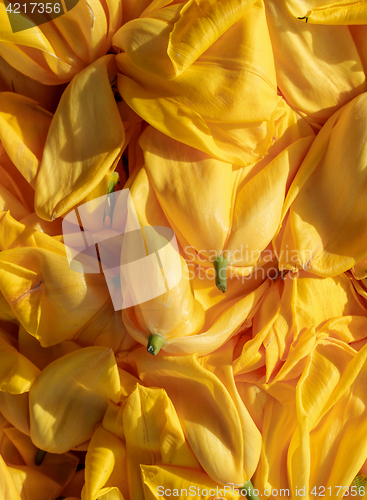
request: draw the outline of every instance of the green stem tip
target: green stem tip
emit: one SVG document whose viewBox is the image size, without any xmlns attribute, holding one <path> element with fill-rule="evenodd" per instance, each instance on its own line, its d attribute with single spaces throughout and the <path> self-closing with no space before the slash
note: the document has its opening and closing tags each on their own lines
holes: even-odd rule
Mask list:
<svg viewBox="0 0 367 500">
<path fill-rule="evenodd" d="M 115 187 L 116 185 L 119 181 L 119 175 L 117 172 L 113 172 L 111 175 L 108 187 L 107 193 L 110 194 L 115 191 Z"/>
<path fill-rule="evenodd" d="M 46 451 L 39 449 L 36 454 L 35 461 L 35 465 L 40 466 L 42 463 L 47 453 Z"/>
<path fill-rule="evenodd" d="M 255 488 L 254 488 L 252 483 L 251 480 L 247 480 L 249 481 L 246 481 L 242 488 L 242 492 L 245 493 L 246 496 L 248 500 L 259 500 L 259 497 L 253 493 Z"/>
<path fill-rule="evenodd" d="M 155 355 L 157 355 L 160 350 L 164 345 L 165 343 L 165 339 L 161 335 L 155 334 L 151 334 L 149 337 L 147 346 L 147 350 L 150 354 Z"/>
<path fill-rule="evenodd" d="M 227 286 L 227 282 L 226 271 L 228 263 L 228 259 L 227 259 L 222 256 L 220 256 L 215 259 L 214 258 L 215 279 L 215 283 L 217 288 L 224 293 L 225 293 Z"/>
</svg>

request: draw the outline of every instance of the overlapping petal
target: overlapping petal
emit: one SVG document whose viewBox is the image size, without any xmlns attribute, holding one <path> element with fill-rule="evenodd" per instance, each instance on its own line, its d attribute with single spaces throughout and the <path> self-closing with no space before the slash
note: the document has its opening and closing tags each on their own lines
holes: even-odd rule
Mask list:
<svg viewBox="0 0 367 500">
<path fill-rule="evenodd" d="M 28 246 L 13 248 L 0 253 L 0 290 L 10 307 L 13 313 L 26 330 L 37 338 L 43 346 L 51 346 L 63 340 L 71 338 L 90 320 L 109 298 L 103 275 L 84 275 L 71 270 L 68 263 L 63 245 L 50 237 L 43 235 L 40 246 Z M 25 230 L 20 237 L 25 244 L 28 235 Z"/>
<path fill-rule="evenodd" d="M 246 422 L 247 415 L 243 408 L 238 408 L 232 398 L 233 388 L 226 388 L 226 381 L 222 382 L 221 377 L 216 375 L 200 364 L 196 356 L 187 356 L 171 357 L 158 355 L 155 359 L 141 347 L 130 356 L 130 362 L 135 365 L 142 381 L 147 384 L 164 388 L 175 407 L 187 440 L 197 459 L 205 471 L 212 479 L 221 484 L 234 484 L 240 486 L 248 479 L 247 474 L 251 474 L 252 467 L 256 466 L 256 450 L 259 454 L 259 436 L 253 423 L 250 431 L 249 422 Z M 215 360 L 219 370 L 226 371 L 225 365 L 228 360 Z M 251 439 L 245 444 L 242 436 L 248 429 Z M 255 455 L 250 458 L 244 446 L 254 451 Z"/>
<path fill-rule="evenodd" d="M 119 90 L 126 103 L 141 117 L 160 131 L 175 139 L 225 161 L 245 165 L 253 162 L 264 155 L 271 143 L 275 128 L 276 110 L 279 100 L 276 91 L 274 64 L 262 0 L 255 2 L 189 2 L 185 5 L 175 4 L 160 9 L 127 23 L 116 33 L 112 43 L 122 51 L 116 58 L 121 74 L 119 78 Z M 195 22 L 189 25 L 189 21 L 199 9 L 202 13 Z M 202 32 L 210 26 L 213 28 L 203 37 Z M 230 55 L 227 47 L 231 47 Z"/>
<path fill-rule="evenodd" d="M 108 55 L 98 60 L 76 76 L 63 95 L 50 127 L 45 146 L 42 161 L 37 179 L 35 205 L 38 215 L 47 220 L 55 219 L 69 210 L 86 198 L 89 193 L 103 181 L 104 190 L 100 194 L 101 196 L 107 192 L 108 178 L 114 167 L 114 163 L 122 150 L 125 139 L 124 129 L 111 87 L 115 72 L 114 56 Z"/>
<path fill-rule="evenodd" d="M 289 105 L 299 112 L 306 120 L 318 130 L 334 112 L 359 94 L 366 91 L 366 81 L 364 68 L 356 44 L 347 26 L 316 26 L 296 18 L 303 16 L 309 17 L 306 6 L 297 2 L 287 2 L 280 0 L 268 0 L 266 4 L 267 17 L 271 41 L 273 47 L 278 86 Z M 288 9 L 290 3 L 292 3 L 292 12 L 298 12 L 295 18 Z M 352 22 L 343 22 L 339 24 L 356 24 Z M 333 7 L 338 8 L 337 3 L 333 3 Z M 344 8 L 340 5 L 340 11 Z"/>
<path fill-rule="evenodd" d="M 275 244 L 281 268 L 286 269 L 304 269 L 321 276 L 336 276 L 354 266 L 366 257 L 367 250 L 364 242 L 367 236 L 367 225 L 365 201 L 366 171 L 365 164 L 366 104 L 367 94 L 362 94 L 333 115 L 320 132 L 313 143 L 291 186 L 283 210 L 284 214 L 291 205 L 287 220 L 275 240 Z"/>
<path fill-rule="evenodd" d="M 84 442 L 92 436 L 96 424 L 101 421 L 106 410 L 109 399 L 118 402 L 120 389 L 120 381 L 117 367 L 113 353 L 109 349 L 97 346 L 84 348 L 69 354 L 53 362 L 44 369 L 31 389 L 29 402 L 30 412 L 30 433 L 33 443 L 40 449 L 51 452 L 63 453 Z"/>
<path fill-rule="evenodd" d="M 340 2 L 336 2 L 333 0 L 308 0 L 302 4 L 302 8 L 296 0 L 286 0 L 287 9 L 296 17 L 301 17 L 302 15 L 304 20 L 307 16 L 307 23 L 339 25 L 348 25 L 367 24 L 367 9 L 364 1 L 356 0 L 358 1 L 350 0 Z"/>
<path fill-rule="evenodd" d="M 18 25 L 23 24 L 25 28 L 13 34 L 4 3 L 0 5 L 0 54 L 11 66 L 33 79 L 48 85 L 56 85 L 70 81 L 76 74 L 100 57 L 106 54 L 110 47 L 113 34 L 120 27 L 122 20 L 122 4 L 115 0 L 108 0 L 104 3 L 97 0 L 79 0 L 74 8 L 60 17 L 50 22 L 36 26 L 24 14 L 19 14 Z M 45 17 L 45 21 L 49 21 L 51 17 Z"/>
</svg>

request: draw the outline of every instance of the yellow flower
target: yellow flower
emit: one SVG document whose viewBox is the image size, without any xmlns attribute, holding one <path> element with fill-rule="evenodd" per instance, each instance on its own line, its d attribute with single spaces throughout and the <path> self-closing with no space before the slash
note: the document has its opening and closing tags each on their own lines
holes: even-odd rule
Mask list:
<svg viewBox="0 0 367 500">
<path fill-rule="evenodd" d="M 306 5 L 319 3 L 321 16 L 326 13 L 325 2 L 315 1 L 300 2 L 291 0 L 267 0 L 265 3 L 270 36 L 273 48 L 278 87 L 289 105 L 296 110 L 317 130 L 325 123 L 328 118 L 342 106 L 367 89 L 363 61 L 364 57 L 350 33 L 348 26 L 322 26 L 309 24 L 313 18 Z M 344 10 L 348 10 L 347 4 L 353 2 L 343 2 L 343 6 L 339 7 L 336 3 L 329 4 L 331 10 L 340 10 L 340 19 L 344 19 Z M 350 23 L 344 21 L 339 24 L 356 24 L 350 19 Z M 352 3 L 361 6 L 361 1 Z M 303 20 L 296 18 L 301 16 Z M 305 16 L 309 22 L 305 22 Z"/>
<path fill-rule="evenodd" d="M 31 23 L 31 28 L 13 33 L 4 2 L 0 6 L 0 56 L 12 66 L 19 71 L 32 79 L 47 85 L 56 85 L 70 81 L 80 71 L 100 57 L 106 54 L 110 47 L 113 34 L 120 27 L 122 20 L 122 3 L 116 0 L 108 0 L 102 4 L 99 0 L 79 0 L 74 8 L 60 17 L 50 22 L 37 26 Z M 23 14 L 19 14 L 19 22 L 24 18 Z"/>
<path fill-rule="evenodd" d="M 301 124 L 294 123 L 295 134 L 285 138 L 281 134 L 278 140 L 281 145 L 274 141 L 271 154 L 249 168 L 241 168 L 221 161 L 172 139 L 149 126 L 139 141 L 144 153 L 146 172 L 165 216 L 174 230 L 189 261 L 194 254 L 194 261 L 201 266 L 212 267 L 216 260 L 222 256 L 228 260 L 228 271 L 244 276 L 249 275 L 276 233 L 282 219 L 282 210 L 286 193 L 295 174 L 313 140 L 314 134 L 301 120 Z M 286 115 L 286 123 L 296 117 Z M 149 198 L 147 206 L 153 202 Z"/>
<path fill-rule="evenodd" d="M 64 214 L 80 202 L 106 194 L 109 178 L 121 155 L 125 141 L 125 132 L 111 86 L 116 70 L 113 55 L 108 55 L 99 59 L 78 74 L 64 92 L 50 126 L 36 183 L 35 206 L 38 215 L 47 220 L 52 220 Z"/>
<path fill-rule="evenodd" d="M 190 1 L 174 3 L 155 10 L 149 6 L 140 17 L 124 24 L 113 38 L 113 45 L 122 51 L 115 57 L 120 71 L 118 87 L 123 99 L 139 116 L 162 132 L 175 139 L 225 161 L 244 165 L 252 163 L 266 153 L 272 141 L 277 117 L 277 105 L 281 99 L 277 96 L 274 63 L 262 0 L 200 1 Z"/>
<path fill-rule="evenodd" d="M 243 346 L 241 355 L 234 363 L 234 370 L 237 375 L 249 373 L 264 367 L 264 382 L 281 379 L 285 376 L 287 369 L 282 365 L 290 357 L 302 334 L 308 331 L 310 336 L 310 343 L 316 334 L 311 331 L 322 332 L 326 329 L 331 337 L 349 343 L 358 341 L 365 336 L 365 329 L 367 325 L 367 309 L 358 296 L 352 282 L 347 275 L 324 279 L 303 271 L 298 276 L 288 273 L 283 280 L 279 280 L 265 293 L 261 306 L 253 317 L 252 336 Z"/>
<path fill-rule="evenodd" d="M 34 444 L 42 450 L 57 453 L 64 453 L 88 440 L 92 435 L 96 424 L 101 421 L 107 408 L 109 399 L 119 402 L 120 382 L 117 367 L 113 353 L 108 348 L 96 347 L 83 348 L 62 357 L 47 366 L 38 377 L 29 394 L 30 422 L 30 436 Z"/>
<path fill-rule="evenodd" d="M 367 256 L 367 248 L 365 244 L 367 237 L 367 215 L 365 199 L 366 173 L 366 107 L 367 93 L 359 96 L 335 113 L 324 126 L 317 136 L 301 166 L 289 190 L 283 210 L 285 215 L 290 207 L 285 223 L 274 240 L 275 248 L 281 269 L 304 269 L 321 276 L 337 276 L 355 265 Z"/>
<path fill-rule="evenodd" d="M 224 295 L 214 287 L 214 271 L 210 273 L 191 262 L 188 267 L 180 255 L 181 269 L 173 269 L 176 273 L 182 269 L 183 276 L 181 282 L 163 295 L 122 312 L 123 321 L 129 333 L 137 341 L 146 345 L 148 333 L 159 334 L 165 337 L 163 350 L 171 354 L 196 353 L 203 355 L 212 352 L 237 333 L 245 320 L 250 320 L 251 315 L 262 295 L 269 285 L 269 281 L 262 274 L 243 281 L 235 277 L 231 279 L 228 293 Z M 141 226 L 161 226 L 170 228 L 170 224 L 162 210 L 148 177 L 145 168 L 141 168 L 128 183 L 138 218 Z M 203 324 L 203 311 L 206 317 Z"/>
<path fill-rule="evenodd" d="M 367 24 L 367 6 L 363 0 L 346 0 L 341 3 L 328 0 L 308 0 L 302 3 L 302 8 L 296 0 L 286 0 L 285 3 L 290 12 L 296 17 L 301 16 L 309 23 L 337 25 L 352 25 Z"/>
<path fill-rule="evenodd" d="M 12 394 L 21 394 L 28 391 L 36 379 L 40 372 L 36 366 L 24 356 L 18 352 L 15 346 L 12 345 L 5 333 L 0 330 L 0 391 L 8 392 Z"/>
<path fill-rule="evenodd" d="M 320 340 L 309 358 L 306 366 L 297 386 L 297 414 L 298 428 L 293 436 L 288 453 L 288 468 L 291 489 L 305 487 L 306 497 L 315 487 L 317 492 L 321 486 L 336 495 L 338 485 L 343 487 L 338 496 L 341 497 L 363 465 L 367 455 L 367 448 L 364 436 L 366 429 L 366 400 L 365 391 L 367 346 L 358 352 L 344 343 L 326 338 Z"/>
<path fill-rule="evenodd" d="M 52 115 L 38 106 L 36 102 L 26 97 L 8 92 L 0 92 L 0 170 L 1 174 L 0 193 L 0 210 L 10 210 L 13 217 L 20 220 L 34 211 L 34 193 L 36 178 L 40 164 L 47 135 L 51 121 Z"/>
<path fill-rule="evenodd" d="M 364 396 L 366 345 L 357 352 L 343 340 L 336 338 L 333 325 L 328 325 L 316 334 L 312 328 L 299 336 L 277 376 L 269 383 L 264 383 L 266 378 L 254 370 L 236 376 L 236 382 L 241 395 L 250 407 L 251 413 L 256 412 L 260 417 L 262 425 L 262 450 L 259 464 L 253 478 L 254 486 L 259 489 L 262 497 L 271 491 L 283 489 L 290 497 L 303 496 L 307 498 L 325 490 L 331 496 L 341 498 L 366 459 L 367 453 L 366 443 L 362 436 L 365 428 L 365 411 Z M 251 396 L 251 392 L 262 398 L 250 401 L 246 397 Z M 357 325 L 354 332 L 362 329 Z M 271 499 L 279 498 L 274 494 Z"/>
<path fill-rule="evenodd" d="M 261 437 L 239 396 L 234 381 L 231 364 L 235 342 L 229 342 L 226 347 L 205 358 L 189 357 L 158 357 L 154 360 L 143 348 L 136 350 L 124 361 L 130 364 L 129 371 L 137 369 L 140 378 L 146 387 L 130 376 L 126 381 L 127 392 L 120 406 L 110 403 L 101 426 L 96 429 L 90 442 L 86 457 L 86 480 L 81 500 L 94 500 L 109 492 L 113 498 L 142 498 L 157 499 L 161 491 L 157 487 L 164 485 L 167 491 L 161 498 L 168 498 L 170 488 L 172 495 L 180 495 L 180 490 L 195 491 L 193 498 L 202 500 L 212 498 L 214 494 L 229 499 L 241 497 L 235 485 L 241 486 L 256 468 L 259 456 Z"/>
<path fill-rule="evenodd" d="M 29 437 L 10 425 L 6 420 L 2 420 L 0 427 L 0 435 L 1 475 L 2 479 L 0 489 L 1 498 L 11 499 L 16 498 L 40 498 L 44 500 L 51 498 L 56 498 L 73 477 L 78 463 L 78 458 L 74 455 L 70 453 L 61 455 L 49 454 L 38 467 L 35 463 L 35 458 L 37 450 Z M 17 491 L 19 496 L 14 492 Z"/>
<path fill-rule="evenodd" d="M 5 214 L 0 221 L 1 230 L 0 235 L 0 247 L 2 251 L 0 255 L 0 291 L 11 308 L 12 313 L 28 332 L 37 338 L 44 347 L 53 345 L 63 340 L 72 338 L 98 313 L 103 314 L 103 307 L 106 302 L 110 303 L 110 298 L 104 276 L 100 274 L 89 274 L 85 276 L 70 269 L 63 244 L 55 239 L 41 232 L 28 229 L 22 224 L 14 220 L 9 214 Z"/>
<path fill-rule="evenodd" d="M 239 396 L 235 386 L 231 367 L 234 342 L 229 342 L 220 350 L 206 358 L 200 358 L 196 355 L 175 357 L 159 355 L 154 358 L 142 348 L 136 350 L 125 359 L 134 367 L 145 385 L 163 388 L 174 405 L 187 441 L 201 466 L 211 479 L 220 484 L 232 484 L 240 486 L 250 479 L 258 463 L 261 441 L 261 436 Z"/>
</svg>

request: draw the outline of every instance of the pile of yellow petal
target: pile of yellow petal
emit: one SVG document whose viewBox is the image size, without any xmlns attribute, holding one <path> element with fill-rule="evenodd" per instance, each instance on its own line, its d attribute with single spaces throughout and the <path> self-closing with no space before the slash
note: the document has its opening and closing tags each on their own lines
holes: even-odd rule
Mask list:
<svg viewBox="0 0 367 500">
<path fill-rule="evenodd" d="M 0 500 L 153 500 L 177 498 L 202 500 L 367 497 L 367 1 L 356 0 L 80 0 L 74 8 L 57 19 L 13 33 L 5 1 L 0 5 Z M 104 272 L 82 272 L 70 264 L 64 223 L 93 201 L 126 192 L 129 196 L 130 207 L 141 228 L 144 245 L 162 248 L 167 241 L 155 228 L 161 227 L 175 236 L 177 264 L 168 265 L 164 293 L 117 309 Z M 140 268 L 144 291 L 167 270 L 160 261 L 157 269 Z M 118 270 L 113 278 L 116 294 L 138 287 L 133 271 L 125 282 Z M 102 220 L 111 226 L 124 216 L 119 205 L 107 202 Z M 131 239 L 124 250 L 139 253 Z"/>
</svg>

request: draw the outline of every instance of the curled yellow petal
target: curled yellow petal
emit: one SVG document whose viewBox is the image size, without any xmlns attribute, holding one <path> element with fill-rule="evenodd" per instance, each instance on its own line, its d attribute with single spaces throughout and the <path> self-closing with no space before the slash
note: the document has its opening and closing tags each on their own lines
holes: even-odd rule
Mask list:
<svg viewBox="0 0 367 500">
<path fill-rule="evenodd" d="M 114 356 L 110 349 L 100 347 L 87 347 L 62 357 L 49 365 L 44 369 L 32 388 L 29 401 L 30 409 L 30 423 L 31 439 L 38 448 L 50 452 L 63 453 L 84 442 L 92 436 L 95 426 L 101 420 L 107 408 L 109 398 L 116 402 L 119 400 L 120 382 L 118 371 Z"/>
<path fill-rule="evenodd" d="M 22 500 L 13 481 L 12 477 L 8 468 L 2 457 L 0 455 L 0 494 L 4 500 Z"/>
<path fill-rule="evenodd" d="M 107 287 L 103 285 L 104 279 L 103 275 L 90 275 L 84 276 L 71 270 L 68 264 L 66 257 L 56 252 L 39 248 L 17 248 L 0 252 L 0 289 L 15 315 L 26 330 L 40 340 L 42 346 L 50 346 L 68 338 L 72 338 L 109 298 Z M 89 295 L 88 306 L 84 302 Z"/>
<path fill-rule="evenodd" d="M 262 0 L 254 2 L 199 2 L 189 2 L 181 17 L 182 4 L 175 4 L 165 8 L 158 9 L 146 17 L 133 20 L 121 27 L 114 37 L 113 43 L 122 51 L 115 58 L 122 74 L 119 80 L 119 90 L 126 103 L 142 118 L 164 134 L 224 161 L 246 166 L 263 156 L 271 144 L 275 127 L 276 108 L 280 99 L 277 95 L 274 64 Z M 211 13 L 205 21 L 201 14 L 191 26 L 188 21 L 200 7 Z M 202 32 L 206 23 L 213 26 L 214 32 L 204 38 Z M 181 54 L 173 49 L 180 45 L 183 41 L 183 64 L 178 63 Z M 177 77 L 172 64 L 172 58 L 178 69 Z M 220 22 L 213 24 L 221 16 Z M 242 10 L 244 15 L 238 17 Z"/>
<path fill-rule="evenodd" d="M 107 53 L 110 47 L 113 34 L 121 26 L 122 10 L 122 4 L 115 0 L 108 0 L 102 3 L 98 0 L 80 0 L 76 2 L 66 2 L 68 12 L 63 14 L 63 2 L 54 4 L 53 14 L 57 13 L 56 6 L 60 5 L 60 14 L 50 23 L 50 16 L 45 15 L 45 22 L 36 27 L 31 15 L 27 16 L 19 13 L 15 21 L 18 31 L 13 32 L 8 17 L 4 3 L 0 5 L 0 55 L 14 68 L 31 78 L 47 85 L 56 85 L 67 82 L 73 78 L 77 73 L 97 59 Z"/>
<path fill-rule="evenodd" d="M 265 1 L 270 36 L 273 47 L 278 86 L 282 94 L 292 108 L 296 110 L 317 130 L 342 106 L 358 95 L 366 90 L 365 72 L 362 64 L 363 55 L 359 53 L 358 48 L 347 26 L 331 26 L 313 25 L 296 17 L 308 17 L 307 7 L 303 4 L 312 2 L 305 2 L 277 0 Z M 289 3 L 293 4 L 292 12 L 298 12 L 296 16 L 288 11 Z M 337 8 L 337 2 L 332 4 Z"/>
<path fill-rule="evenodd" d="M 82 201 L 104 179 L 105 175 L 113 169 L 113 165 L 122 149 L 125 139 L 125 132 L 113 94 L 110 81 L 115 73 L 114 56 L 108 55 L 99 59 L 75 77 L 64 93 L 51 123 L 36 184 L 35 208 L 38 215 L 48 221 L 60 216 Z"/>
<path fill-rule="evenodd" d="M 142 347 L 129 356 L 129 361 L 136 366 L 140 377 L 144 383 L 154 387 L 160 387 L 164 388 L 175 408 L 185 435 L 190 446 L 200 464 L 209 476 L 215 481 L 222 484 L 228 483 L 238 485 L 243 484 L 246 478 L 244 468 L 244 445 L 242 430 L 242 421 L 232 398 L 220 379 L 208 370 L 201 366 L 195 355 L 191 356 L 166 357 L 160 356 L 153 358 Z"/>
<path fill-rule="evenodd" d="M 118 469 L 121 480 L 119 486 L 123 487 L 124 483 L 127 488 L 126 471 L 121 467 L 124 465 L 126 470 L 126 451 L 125 444 L 118 438 L 100 426 L 95 431 L 89 445 L 86 457 L 85 482 L 82 494 L 83 500 L 96 500 L 101 495 L 101 491 L 110 477 L 114 469 Z"/>
<path fill-rule="evenodd" d="M 366 257 L 367 219 L 366 203 L 364 193 L 367 172 L 365 159 L 366 155 L 366 107 L 367 93 L 360 95 L 333 115 L 316 137 L 291 186 L 285 204 L 285 209 L 291 205 L 287 221 L 275 240 L 275 244 L 281 269 L 304 269 L 321 276 L 336 276 L 344 272 Z"/>
<path fill-rule="evenodd" d="M 0 391 L 8 392 L 12 394 L 21 394 L 29 391 L 40 372 L 36 366 L 24 356 L 18 352 L 16 348 L 12 346 L 0 333 Z"/>
<path fill-rule="evenodd" d="M 297 18 L 307 20 L 307 23 L 334 25 L 355 25 L 367 23 L 367 6 L 363 0 L 348 0 L 341 2 L 336 2 L 332 0 L 307 0 L 301 4 L 295 0 L 286 0 L 285 4 L 292 14 Z"/>
<path fill-rule="evenodd" d="M 52 117 L 51 113 L 44 110 L 34 101 L 26 97 L 14 93 L 2 92 L 0 95 L 0 139 L 3 146 L 14 164 L 30 185 L 35 189 L 36 178 L 41 160 L 46 139 Z M 28 125 L 32 122 L 33 126 Z"/>
</svg>

